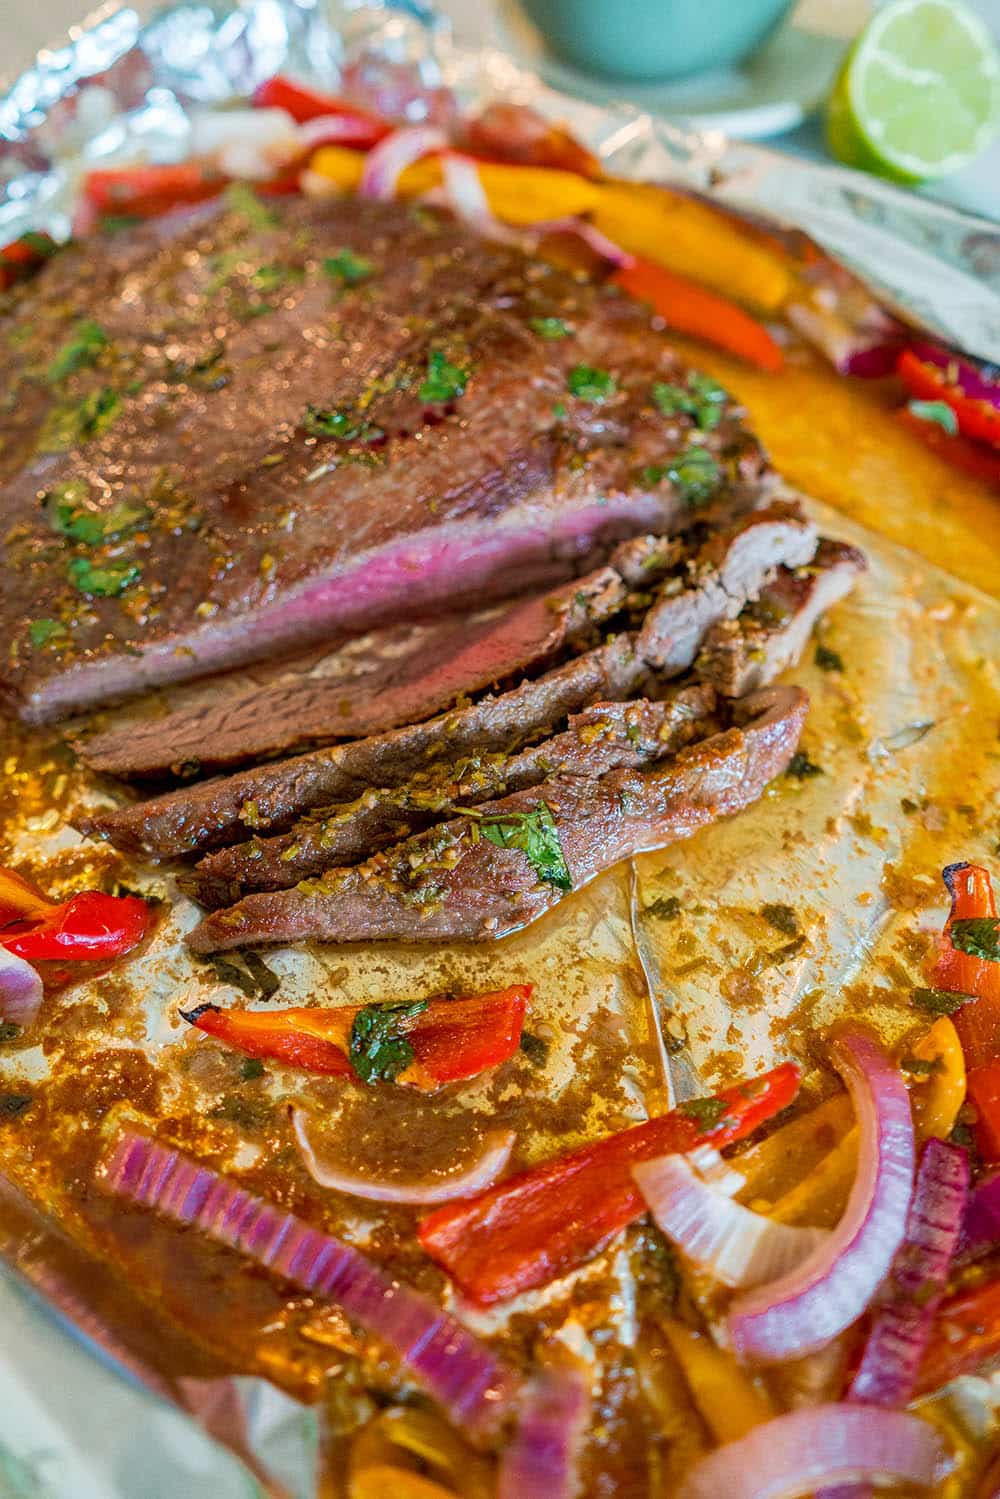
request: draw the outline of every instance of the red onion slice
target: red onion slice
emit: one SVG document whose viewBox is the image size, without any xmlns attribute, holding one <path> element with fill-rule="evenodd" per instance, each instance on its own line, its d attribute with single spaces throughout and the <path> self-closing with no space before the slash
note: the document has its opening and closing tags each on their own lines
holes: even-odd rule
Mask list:
<svg viewBox="0 0 1000 1499">
<path fill-rule="evenodd" d="M 590 1416 L 590 1391 L 582 1369 L 561 1367 L 545 1371 L 536 1377 L 526 1390 L 518 1429 L 501 1462 L 496 1499 L 573 1499 L 579 1488 L 578 1461 Z"/>
<path fill-rule="evenodd" d="M 361 197 L 387 201 L 395 197 L 400 176 L 406 168 L 430 153 L 444 149 L 448 143 L 444 133 L 434 126 L 420 125 L 396 130 L 371 150 L 366 157 L 358 191 Z"/>
<path fill-rule="evenodd" d="M 475 161 L 459 153 L 449 151 L 442 156 L 444 199 L 446 203 L 460 219 L 485 237 L 526 248 L 531 237 L 503 223 L 493 214 Z"/>
<path fill-rule="evenodd" d="M 969 1164 L 965 1150 L 932 1137 L 925 1146 L 917 1176 L 904 1242 L 892 1266 L 889 1295 L 876 1313 L 859 1366 L 848 1392 L 850 1399 L 871 1405 L 896 1406 L 907 1405 L 915 1390 L 919 1368 L 945 1286 L 957 1244 L 968 1194 Z"/>
<path fill-rule="evenodd" d="M 997 1247 L 1000 1242 L 1000 1166 L 989 1172 L 978 1181 L 968 1200 L 957 1252 L 961 1259 L 974 1258 Z"/>
<path fill-rule="evenodd" d="M 41 978 L 35 969 L 24 959 L 0 946 L 0 1019 L 25 1027 L 35 1019 L 43 999 L 43 987 Z"/>
<path fill-rule="evenodd" d="M 98 1180 L 107 1191 L 152 1208 L 175 1221 L 196 1226 L 217 1242 L 237 1250 L 304 1289 L 337 1302 L 351 1318 L 392 1347 L 413 1374 L 459 1426 L 477 1438 L 491 1436 L 511 1405 L 514 1391 L 513 1376 L 492 1353 L 451 1316 L 382 1271 L 357 1250 L 237 1186 L 234 1182 L 176 1150 L 130 1130 L 123 1130 L 97 1169 Z"/>
<path fill-rule="evenodd" d="M 830 1484 L 889 1479 L 931 1488 L 944 1458 L 942 1443 L 931 1426 L 917 1417 L 904 1413 L 836 1403 L 787 1413 L 751 1430 L 748 1435 L 715 1451 L 697 1465 L 684 1484 L 677 1499 L 794 1499 Z"/>
<path fill-rule="evenodd" d="M 773 1281 L 793 1268 L 829 1237 L 827 1230 L 795 1227 L 775 1222 L 742 1206 L 698 1176 L 685 1155 L 671 1154 L 632 1167 L 634 1177 L 661 1231 L 696 1263 L 728 1287 L 746 1288 Z"/>
<path fill-rule="evenodd" d="M 313 1179 L 323 1187 L 365 1199 L 398 1204 L 433 1204 L 471 1195 L 491 1185 L 507 1164 L 516 1136 L 513 1130 L 495 1131 L 485 1137 L 480 1154 L 468 1165 L 440 1177 L 409 1183 L 378 1182 L 344 1170 L 323 1159 L 310 1137 L 311 1118 L 305 1110 L 293 1109 L 291 1113 L 292 1124 L 306 1166 Z"/>
<path fill-rule="evenodd" d="M 854 1026 L 841 1030 L 832 1049 L 833 1060 L 850 1090 L 859 1128 L 858 1169 L 843 1218 L 827 1239 L 787 1276 L 735 1299 L 727 1324 L 734 1348 L 743 1359 L 766 1363 L 803 1357 L 837 1336 L 862 1314 L 887 1274 L 904 1236 L 913 1180 L 915 1142 L 909 1097 L 900 1075 L 873 1036 Z"/>
</svg>

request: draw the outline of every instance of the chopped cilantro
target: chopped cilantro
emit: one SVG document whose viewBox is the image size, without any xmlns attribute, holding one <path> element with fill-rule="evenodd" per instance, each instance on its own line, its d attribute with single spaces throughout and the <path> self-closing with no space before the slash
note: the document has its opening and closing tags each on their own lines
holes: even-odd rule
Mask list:
<svg viewBox="0 0 1000 1499">
<path fill-rule="evenodd" d="M 302 279 L 305 273 L 300 267 L 277 264 L 260 265 L 252 274 L 250 280 L 254 288 L 264 293 L 276 291 L 287 285 L 289 281 Z"/>
<path fill-rule="evenodd" d="M 258 1131 L 267 1124 L 273 1112 L 271 1105 L 260 1099 L 245 1099 L 236 1094 L 224 1095 L 219 1103 L 207 1113 L 209 1118 L 233 1124 L 247 1131 Z"/>
<path fill-rule="evenodd" d="M 942 1062 L 939 1056 L 929 1059 L 919 1058 L 908 1054 L 900 1059 L 900 1068 L 914 1076 L 929 1076 L 942 1070 Z"/>
<path fill-rule="evenodd" d="M 680 1104 L 679 1111 L 685 1116 L 695 1121 L 703 1131 L 714 1130 L 729 1111 L 730 1105 L 726 1100 L 712 1096 L 689 1100 Z"/>
<path fill-rule="evenodd" d="M 953 921 L 950 930 L 950 939 L 953 947 L 959 951 L 989 961 L 1000 962 L 1000 918 L 992 917 L 978 917 Z"/>
<path fill-rule="evenodd" d="M 498 847 L 518 849 L 523 852 L 541 880 L 565 891 L 572 890 L 572 878 L 564 856 L 556 824 L 549 807 L 542 801 L 536 808 L 529 812 L 509 814 L 501 820 L 481 823 L 479 827 L 481 836 Z"/>
<path fill-rule="evenodd" d="M 959 429 L 957 415 L 947 403 L 942 400 L 912 400 L 908 402 L 907 409 L 911 414 L 921 420 L 935 424 L 950 436 L 957 436 Z"/>
<path fill-rule="evenodd" d="M 785 771 L 785 775 L 801 780 L 825 774 L 822 767 L 812 761 L 804 750 L 798 750 L 793 755 Z"/>
<path fill-rule="evenodd" d="M 822 644 L 817 644 L 814 656 L 815 663 L 818 668 L 827 672 L 844 672 L 844 663 L 842 657 L 835 651 Z"/>
<path fill-rule="evenodd" d="M 149 514 L 145 507 L 121 500 L 104 512 L 85 508 L 89 493 L 88 487 L 83 481 L 70 480 L 56 487 L 45 495 L 43 503 L 55 529 L 66 538 L 90 546 L 99 545 L 118 538 L 148 522 Z"/>
<path fill-rule="evenodd" d="M 642 914 L 657 919 L 674 920 L 681 914 L 683 907 L 680 898 L 675 895 L 659 897 L 644 908 Z"/>
<path fill-rule="evenodd" d="M 381 429 L 342 410 L 323 410 L 310 405 L 307 409 L 302 424 L 305 431 L 311 435 L 323 438 L 332 438 L 347 442 L 358 441 L 365 443 L 375 441 L 385 435 Z"/>
<path fill-rule="evenodd" d="M 466 388 L 469 376 L 468 372 L 449 362 L 442 351 L 434 350 L 428 356 L 426 376 L 418 391 L 420 401 L 431 403 L 449 401 L 462 395 Z"/>
<path fill-rule="evenodd" d="M 38 451 L 47 454 L 61 453 L 101 435 L 110 427 L 120 413 L 122 402 L 117 393 L 107 387 L 90 393 L 80 402 L 56 405 L 47 413 L 38 441 Z"/>
<path fill-rule="evenodd" d="M 567 387 L 571 394 L 579 399 L 596 404 L 600 404 L 614 396 L 617 390 L 616 380 L 607 370 L 580 364 L 570 370 L 567 379 Z"/>
<path fill-rule="evenodd" d="M 970 999 L 968 995 L 929 987 L 918 987 L 913 990 L 912 997 L 914 1004 L 928 1013 L 937 1016 L 953 1014 Z"/>
<path fill-rule="evenodd" d="M 47 234 L 32 230 L 28 230 L 21 236 L 20 243 L 33 254 L 43 259 L 51 258 L 57 251 L 59 247 Z"/>
<path fill-rule="evenodd" d="M 920 808 L 920 804 L 911 798 L 903 796 L 900 800 L 900 806 L 905 815 L 911 815 L 917 812 Z"/>
<path fill-rule="evenodd" d="M 139 225 L 142 221 L 139 216 L 126 214 L 120 215 L 107 214 L 102 216 L 98 226 L 101 233 L 110 237 Z"/>
<path fill-rule="evenodd" d="M 102 350 L 107 347 L 108 341 L 101 327 L 90 319 L 77 323 L 70 336 L 56 353 L 46 372 L 46 381 L 51 384 L 58 383 L 77 371 L 95 363 Z"/>
<path fill-rule="evenodd" d="M 653 401 L 663 415 L 683 414 L 691 416 L 701 430 L 711 431 L 719 424 L 728 394 L 725 389 L 709 377 L 698 373 L 694 373 L 689 376 L 686 387 L 658 381 L 652 388 Z"/>
<path fill-rule="evenodd" d="M 544 340 L 551 341 L 560 340 L 569 336 L 573 330 L 563 319 L 551 316 L 529 318 L 529 325 L 533 332 Z"/>
<path fill-rule="evenodd" d="M 550 1049 L 549 1043 L 542 1038 L 526 1031 L 522 1031 L 520 1042 L 520 1049 L 534 1066 L 543 1066 L 547 1061 Z"/>
<path fill-rule="evenodd" d="M 552 411 L 553 418 L 557 421 L 561 421 L 565 419 L 566 415 L 566 405 L 562 402 L 558 402 L 554 404 Z"/>
<path fill-rule="evenodd" d="M 799 936 L 799 926 L 796 914 L 792 907 L 784 903 L 767 903 L 761 909 L 761 916 L 773 927 L 785 935 L 792 937 Z"/>
<path fill-rule="evenodd" d="M 11 1093 L 0 1093 L 0 1118 L 16 1118 L 25 1113 L 33 1101 L 30 1095 Z"/>
<path fill-rule="evenodd" d="M 32 646 L 37 649 L 41 648 L 58 638 L 65 637 L 67 633 L 66 626 L 59 621 L 47 618 L 30 621 L 29 628 L 29 634 Z"/>
<path fill-rule="evenodd" d="M 138 563 L 124 561 L 110 562 L 102 565 L 92 563 L 88 558 L 74 557 L 68 562 L 66 571 L 70 582 L 80 592 L 91 597 L 118 597 L 141 578 L 142 570 Z"/>
<path fill-rule="evenodd" d="M 256 986 L 256 997 L 265 1000 L 270 1000 L 280 987 L 281 979 L 254 950 L 243 950 L 240 955 Z"/>
<path fill-rule="evenodd" d="M 0 1044 L 8 1043 L 15 1040 L 21 1035 L 22 1027 L 16 1023 L 11 1021 L 0 1021 Z"/>
<path fill-rule="evenodd" d="M 694 506 L 704 503 L 718 487 L 721 477 L 718 465 L 707 450 L 699 446 L 693 446 L 688 449 L 668 466 L 667 475 L 687 504 Z"/>
<path fill-rule="evenodd" d="M 413 1063 L 414 1051 L 404 1032 L 404 1022 L 425 1011 L 429 1000 L 392 1004 L 374 1004 L 364 1007 L 355 1018 L 351 1031 L 349 1047 L 350 1062 L 357 1076 L 370 1084 L 380 1081 L 393 1081 Z"/>
<path fill-rule="evenodd" d="M 247 1058 L 242 1063 L 240 1070 L 241 1078 L 245 1081 L 250 1081 L 258 1079 L 264 1076 L 265 1069 L 262 1060 L 255 1058 Z"/>
<path fill-rule="evenodd" d="M 204 960 L 212 969 L 221 982 L 230 984 L 251 999 L 270 1000 L 279 988 L 281 980 L 256 953 L 250 950 L 234 952 L 228 957 L 209 955 Z"/>
<path fill-rule="evenodd" d="M 354 254 L 351 250 L 345 248 L 324 259 L 322 264 L 324 273 L 329 277 L 346 285 L 356 285 L 374 275 L 375 267 L 372 261 L 366 257 Z"/>
<path fill-rule="evenodd" d="M 229 185 L 224 193 L 230 210 L 242 217 L 252 229 L 263 229 L 274 227 L 278 222 L 277 218 L 250 187 L 244 183 L 240 182 Z"/>
</svg>

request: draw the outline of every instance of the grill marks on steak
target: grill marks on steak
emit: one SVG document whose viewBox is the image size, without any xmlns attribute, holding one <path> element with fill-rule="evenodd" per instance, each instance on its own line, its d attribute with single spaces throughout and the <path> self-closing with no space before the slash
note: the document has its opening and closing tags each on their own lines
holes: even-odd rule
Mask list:
<svg viewBox="0 0 1000 1499">
<path fill-rule="evenodd" d="M 250 895 L 235 906 L 209 915 L 189 934 L 189 945 L 198 953 L 312 937 L 327 941 L 484 939 L 501 937 L 531 922 L 561 899 L 563 891 L 542 879 L 527 853 L 516 847 L 500 847 L 480 835 L 482 821 L 467 817 L 452 819 L 352 869 L 334 871 L 303 888 Z M 738 705 L 739 725 L 682 751 L 672 760 L 648 770 L 618 769 L 599 777 L 558 775 L 539 788 L 518 792 L 482 809 L 498 821 L 536 813 L 543 803 L 552 819 L 574 890 L 583 886 L 603 870 L 640 851 L 661 847 L 754 802 L 773 777 L 786 768 L 796 747 L 807 710 L 807 696 L 795 687 L 770 687 Z"/>
<path fill-rule="evenodd" d="M 120 776 L 150 777 L 193 765 L 202 771 L 304 749 L 315 743 L 363 737 L 425 718 L 517 672 L 527 671 L 594 637 L 594 625 L 620 609 L 627 593 L 619 575 L 609 567 L 538 596 L 468 615 L 450 615 L 436 622 L 373 632 L 318 663 L 314 658 L 263 686 L 249 682 L 244 689 L 222 697 L 199 688 L 195 702 L 163 717 L 132 722 L 80 744 L 79 755 L 91 769 Z"/>
<path fill-rule="evenodd" d="M 796 572 L 783 566 L 761 592 L 759 600 L 742 611 L 737 618 L 719 621 L 706 633 L 697 661 L 697 673 L 726 697 L 741 697 L 798 662 L 819 617 L 849 592 L 867 565 L 863 552 L 849 545 L 823 538 L 808 568 Z"/>
<path fill-rule="evenodd" d="M 221 907 L 254 890 L 288 888 L 327 869 L 352 863 L 451 814 L 457 806 L 469 806 L 535 785 L 554 775 L 599 775 L 624 766 L 639 766 L 660 759 L 710 732 L 716 698 L 713 689 L 702 685 L 680 689 L 669 700 L 601 703 L 571 716 L 567 730 L 515 754 L 475 754 L 457 763 L 414 776 L 401 788 L 369 788 L 354 802 L 302 820 L 291 832 L 266 839 L 254 839 L 206 856 L 191 876 L 181 877 L 180 886 L 206 907 Z"/>
<path fill-rule="evenodd" d="M 311 809 L 354 800 L 368 787 L 402 785 L 411 776 L 474 753 L 511 752 L 520 745 L 551 731 L 571 714 L 599 698 L 625 698 L 639 691 L 647 674 L 628 636 L 620 636 L 509 692 L 485 698 L 422 723 L 210 780 L 79 820 L 80 831 L 108 838 L 121 848 L 161 858 L 178 856 L 244 839 L 248 831 L 275 832 L 286 830 Z"/>
<path fill-rule="evenodd" d="M 484 601 L 565 578 L 597 547 L 646 529 L 665 533 L 691 521 L 691 512 L 666 478 L 651 486 L 637 477 L 687 447 L 689 418 L 663 418 L 649 399 L 654 382 L 682 378 L 675 356 L 642 307 L 506 248 L 488 244 L 448 219 L 400 206 L 348 201 L 275 206 L 278 222 L 265 228 L 218 204 L 109 241 L 100 274 L 88 270 L 89 249 L 67 249 L 19 294 L 3 348 L 7 385 L 25 393 L 5 431 L 2 505 L 8 537 L 1 616 L 10 646 L 0 666 L 0 688 L 24 717 L 37 721 L 295 649 L 432 607 Z M 37 500 L 67 483 L 84 487 L 86 509 L 104 515 L 123 501 L 147 511 L 142 527 L 90 554 L 55 532 Z M 731 406 L 707 440 L 727 479 L 717 498 L 721 512 L 745 509 L 758 494 L 767 470 L 758 446 Z M 63 453 L 35 454 L 38 433 L 55 403 L 74 411 L 104 392 L 121 403 L 107 429 Z M 107 342 L 93 361 L 51 386 L 42 378 L 73 328 L 74 315 L 97 322 Z M 113 598 L 73 586 L 66 567 L 81 558 L 141 567 L 141 576 Z M 419 395 L 434 351 L 469 373 L 465 393 L 450 404 Z M 376 274 L 354 288 L 334 286 L 322 260 L 345 246 L 373 260 Z M 567 373 L 579 363 L 607 369 L 617 392 L 600 406 L 567 391 Z M 344 413 L 353 437 L 319 439 L 302 426 L 307 406 Z M 537 316 L 560 316 L 571 331 L 567 338 L 546 342 L 530 330 Z M 33 644 L 28 625 L 41 617 L 61 626 L 44 645 Z"/>
</svg>

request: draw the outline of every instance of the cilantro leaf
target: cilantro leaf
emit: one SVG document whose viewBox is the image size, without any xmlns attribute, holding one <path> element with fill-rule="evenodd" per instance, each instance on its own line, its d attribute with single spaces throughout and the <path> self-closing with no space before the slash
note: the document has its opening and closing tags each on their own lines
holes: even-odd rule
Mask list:
<svg viewBox="0 0 1000 1499">
<path fill-rule="evenodd" d="M 818 776 L 824 774 L 822 767 L 812 761 L 804 750 L 798 750 L 793 755 L 785 771 L 785 775 L 801 780 Z"/>
<path fill-rule="evenodd" d="M 33 1099 L 29 1094 L 0 1093 L 0 1118 L 16 1118 L 22 1115 L 31 1106 Z"/>
<path fill-rule="evenodd" d="M 822 644 L 817 644 L 814 657 L 815 664 L 820 669 L 827 672 L 844 672 L 844 662 L 839 653 Z"/>
<path fill-rule="evenodd" d="M 907 410 L 914 416 L 923 421 L 935 424 L 950 436 L 958 436 L 959 426 L 957 416 L 950 406 L 942 400 L 925 401 L 912 400 L 907 403 Z"/>
<path fill-rule="evenodd" d="M 960 993 L 925 987 L 918 987 L 913 990 L 912 996 L 914 1004 L 928 1013 L 937 1016 L 954 1014 L 970 997 Z"/>
<path fill-rule="evenodd" d="M 683 906 L 679 897 L 675 895 L 669 896 L 660 896 L 643 908 L 642 914 L 655 919 L 674 920 L 682 913 Z"/>
<path fill-rule="evenodd" d="M 1000 918 L 992 917 L 978 917 L 953 921 L 950 930 L 950 939 L 953 947 L 959 951 L 989 961 L 1000 962 Z"/>
<path fill-rule="evenodd" d="M 550 1048 L 548 1042 L 543 1038 L 526 1031 L 522 1031 L 519 1045 L 522 1052 L 533 1065 L 542 1066 L 547 1062 Z"/>
<path fill-rule="evenodd" d="M 149 514 L 145 507 L 124 501 L 118 502 L 105 512 L 86 508 L 89 491 L 88 486 L 81 480 L 70 480 L 57 486 L 45 495 L 43 503 L 55 529 L 66 538 L 90 546 L 98 545 L 119 538 L 148 521 Z"/>
<path fill-rule="evenodd" d="M 692 373 L 688 378 L 686 387 L 663 382 L 656 382 L 652 389 L 654 403 L 663 415 L 685 414 L 692 417 L 700 429 L 706 431 L 713 430 L 720 422 L 728 393 L 723 387 L 706 375 Z"/>
<path fill-rule="evenodd" d="M 529 318 L 529 326 L 534 333 L 545 341 L 556 341 L 568 337 L 573 331 L 570 325 L 560 318 L 551 316 Z"/>
<path fill-rule="evenodd" d="M 66 571 L 69 580 L 79 592 L 92 597 L 118 597 L 140 579 L 142 570 L 139 564 L 125 561 L 109 562 L 103 565 L 92 563 L 88 558 L 74 557 L 68 562 Z"/>
<path fill-rule="evenodd" d="M 461 396 L 465 391 L 469 376 L 468 372 L 449 362 L 441 350 L 433 350 L 428 356 L 426 377 L 418 390 L 419 400 L 430 403 L 449 401 Z"/>
<path fill-rule="evenodd" d="M 103 434 L 118 417 L 122 405 L 121 398 L 111 389 L 105 388 L 92 392 L 79 402 L 55 405 L 47 414 L 38 439 L 38 451 L 47 454 L 62 453 Z"/>
<path fill-rule="evenodd" d="M 56 353 L 46 372 L 46 381 L 50 384 L 56 384 L 77 371 L 95 363 L 101 352 L 109 343 L 100 325 L 91 320 L 83 320 L 76 325 L 68 339 Z"/>
<path fill-rule="evenodd" d="M 29 635 L 32 646 L 37 649 L 43 647 L 52 641 L 67 635 L 66 626 L 59 621 L 47 618 L 42 618 L 29 622 Z"/>
<path fill-rule="evenodd" d="M 542 801 L 538 807 L 529 812 L 509 814 L 501 820 L 482 823 L 479 828 L 481 836 L 498 847 L 518 849 L 523 852 L 541 880 L 565 891 L 572 890 L 572 879 L 563 851 L 555 821 L 547 804 Z"/>
<path fill-rule="evenodd" d="M 266 229 L 277 225 L 278 219 L 247 184 L 239 182 L 228 186 L 225 191 L 225 196 L 229 209 L 244 219 L 251 229 Z"/>
<path fill-rule="evenodd" d="M 351 250 L 344 248 L 323 260 L 322 267 L 325 274 L 332 279 L 349 286 L 358 284 L 370 278 L 375 272 L 374 263 L 366 257 L 354 254 Z"/>
<path fill-rule="evenodd" d="M 688 1100 L 680 1104 L 679 1110 L 682 1114 L 691 1119 L 704 1131 L 713 1130 L 718 1127 L 724 1117 L 730 1111 L 730 1105 L 726 1100 L 712 1096 Z"/>
<path fill-rule="evenodd" d="M 17 1023 L 10 1021 L 0 1021 L 0 1044 L 8 1043 L 18 1039 L 22 1032 L 22 1027 Z"/>
<path fill-rule="evenodd" d="M 350 412 L 339 410 L 323 410 L 311 405 L 307 409 L 302 423 L 304 430 L 311 435 L 323 438 L 334 438 L 345 442 L 358 441 L 365 443 L 375 441 L 384 435 L 382 429 L 355 417 Z"/>
<path fill-rule="evenodd" d="M 428 999 L 394 1004 L 374 1004 L 364 1007 L 355 1018 L 352 1026 L 349 1045 L 349 1059 L 357 1077 L 370 1084 L 383 1081 L 393 1082 L 414 1061 L 414 1051 L 405 1034 L 404 1023 L 424 1011 L 428 1005 Z"/>
<path fill-rule="evenodd" d="M 712 455 L 701 445 L 693 445 L 667 463 L 660 465 L 650 465 L 641 470 L 639 476 L 640 482 L 649 487 L 654 487 L 667 478 L 676 487 L 683 501 L 694 507 L 707 501 L 721 482 L 721 472 Z"/>
<path fill-rule="evenodd" d="M 580 364 L 570 370 L 567 379 L 567 387 L 571 394 L 577 398 L 595 404 L 601 404 L 616 394 L 617 386 L 614 377 L 606 370 Z"/>
<path fill-rule="evenodd" d="M 761 914 L 765 921 L 778 931 L 789 937 L 799 936 L 799 926 L 797 917 L 793 908 L 786 903 L 776 902 L 765 904 L 761 910 Z"/>
</svg>

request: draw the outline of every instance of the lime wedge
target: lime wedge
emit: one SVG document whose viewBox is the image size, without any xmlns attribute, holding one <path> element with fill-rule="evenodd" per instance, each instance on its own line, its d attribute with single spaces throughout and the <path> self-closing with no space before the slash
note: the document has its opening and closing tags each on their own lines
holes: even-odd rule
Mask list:
<svg viewBox="0 0 1000 1499">
<path fill-rule="evenodd" d="M 849 52 L 827 106 L 826 132 L 830 150 L 841 162 L 901 181 L 916 182 L 947 175 L 970 163 L 990 142 L 1000 119 L 1000 54 L 983 21 L 959 0 L 892 0 L 876 13 Z"/>
</svg>

